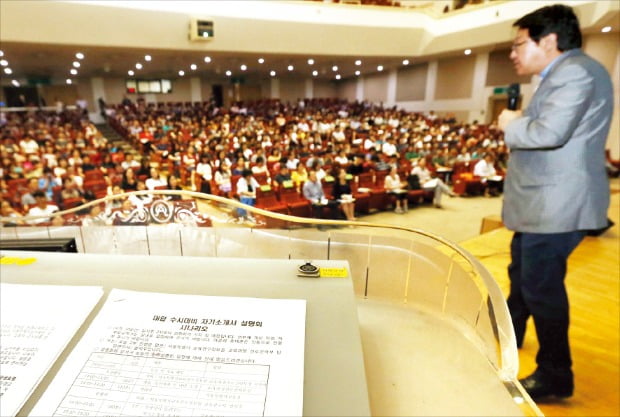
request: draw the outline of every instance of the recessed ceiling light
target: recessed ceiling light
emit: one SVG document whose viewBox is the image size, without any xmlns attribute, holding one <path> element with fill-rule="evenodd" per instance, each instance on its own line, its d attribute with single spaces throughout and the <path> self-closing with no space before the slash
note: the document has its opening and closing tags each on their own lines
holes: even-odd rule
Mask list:
<svg viewBox="0 0 620 417">
<path fill-rule="evenodd" d="M 78 61 L 74 61 L 72 65 L 76 68 L 79 68 L 80 67 L 80 63 Z"/>
<path fill-rule="evenodd" d="M 264 58 L 259 58 L 258 61 L 259 64 L 263 64 L 265 62 Z"/>
<path fill-rule="evenodd" d="M 186 73 L 182 70 L 179 70 L 178 74 L 180 75 L 178 76 L 184 76 L 185 74 Z"/>
<path fill-rule="evenodd" d="M 612 28 L 611 26 L 606 26 L 601 29 L 601 32 L 606 33 L 610 32 Z"/>
<path fill-rule="evenodd" d="M 79 52 L 75 54 L 76 58 L 81 60 L 84 59 L 84 54 L 80 52 Z"/>
<path fill-rule="evenodd" d="M 317 75 L 318 77 L 318 71 L 316 70 L 315 69 L 312 73 L 312 75 L 316 77 Z"/>
<path fill-rule="evenodd" d="M 336 74 L 335 78 L 338 80 L 340 80 L 341 79 L 341 75 L 340 74 Z"/>
<path fill-rule="evenodd" d="M 11 68 L 7 67 L 5 69 L 4 67 L 4 72 L 7 74 L 12 74 L 12 72 Z"/>
<path fill-rule="evenodd" d="M 272 70 L 270 72 L 270 76 L 276 76 L 276 71 Z"/>
<path fill-rule="evenodd" d="M 407 65 L 409 65 L 410 61 L 408 59 L 404 59 L 402 62 L 402 64 L 406 66 Z"/>
<path fill-rule="evenodd" d="M 245 71 L 247 70 L 247 66 L 244 64 L 243 63 L 240 67 L 241 71 Z"/>
<path fill-rule="evenodd" d="M 293 71 L 294 70 L 294 66 L 292 65 L 288 65 L 287 69 L 290 71 Z"/>
<path fill-rule="evenodd" d="M 362 61 L 360 60 L 356 60 L 355 63 L 356 66 L 360 66 L 362 63 Z"/>
<path fill-rule="evenodd" d="M 211 61 L 211 57 L 207 56 L 204 58 L 204 62 L 206 63 L 210 63 Z"/>
<path fill-rule="evenodd" d="M 382 65 L 378 65 L 377 67 L 377 71 L 383 71 L 384 67 Z"/>
<path fill-rule="evenodd" d="M 129 76 L 133 76 L 134 75 L 134 71 L 133 70 L 129 70 L 128 73 Z"/>
<path fill-rule="evenodd" d="M 8 61 L 3 59 L 4 60 L 0 60 L 0 66 L 8 66 Z"/>
<path fill-rule="evenodd" d="M 313 61 L 315 60 L 311 58 L 310 59 L 309 58 L 307 62 L 309 65 L 313 65 L 315 61 Z"/>
<path fill-rule="evenodd" d="M 12 80 L 12 84 L 16 87 L 19 87 L 20 85 L 20 83 L 16 80 Z"/>
<path fill-rule="evenodd" d="M 332 71 L 336 72 L 337 70 L 338 72 L 338 66 L 334 65 L 332 68 Z"/>
<path fill-rule="evenodd" d="M 4 53 L 1 49 L 0 52 L 0 57 L 4 56 Z"/>
<path fill-rule="evenodd" d="M 145 61 L 149 62 L 150 60 L 151 62 L 152 58 L 150 55 L 145 55 L 144 57 Z"/>
<path fill-rule="evenodd" d="M 142 69 L 142 67 L 143 67 L 141 63 L 136 63 L 135 66 L 136 69 Z"/>
<path fill-rule="evenodd" d="M 471 49 L 466 49 L 464 52 L 465 55 L 470 55 L 472 53 Z"/>
<path fill-rule="evenodd" d="M 225 73 L 227 77 L 228 76 L 230 77 L 232 74 L 233 73 L 229 70 L 228 69 Z"/>
<path fill-rule="evenodd" d="M 70 79 L 66 79 L 66 84 L 72 84 L 72 80 Z"/>
<path fill-rule="evenodd" d="M 70 72 L 72 75 L 77 75 L 78 71 L 75 69 L 71 69 Z"/>
<path fill-rule="evenodd" d="M 355 72 L 356 77 L 357 75 L 358 77 L 361 73 L 361 71 L 357 70 Z"/>
<path fill-rule="evenodd" d="M 190 67 L 191 70 L 195 70 L 197 69 L 197 65 L 195 64 L 191 64 Z"/>
</svg>

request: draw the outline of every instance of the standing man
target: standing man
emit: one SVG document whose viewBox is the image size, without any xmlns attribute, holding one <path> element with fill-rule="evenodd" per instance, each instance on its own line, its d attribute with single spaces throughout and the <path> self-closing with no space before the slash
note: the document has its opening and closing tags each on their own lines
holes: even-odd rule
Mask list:
<svg viewBox="0 0 620 417">
<path fill-rule="evenodd" d="M 554 5 L 539 9 L 519 19 L 514 25 L 517 29 L 510 56 L 518 75 L 540 74 L 542 81 L 524 112 L 503 110 L 498 121 L 511 152 L 505 184 L 503 220 L 507 227 L 515 232 L 511 245 L 512 260 L 508 270 L 511 283 L 510 294 L 507 301 L 519 347 L 522 343 L 528 317 L 533 317 L 540 348 L 536 356 L 537 370 L 520 382 L 534 400 L 548 396 L 571 397 L 574 388 L 571 357 L 568 338 L 569 306 L 564 282 L 568 256 L 590 230 L 606 227 L 609 201 L 609 186 L 605 171 L 604 151 L 612 114 L 613 90 L 609 74 L 601 65 L 581 51 L 582 40 L 578 20 L 571 8 L 563 5 Z"/>
</svg>

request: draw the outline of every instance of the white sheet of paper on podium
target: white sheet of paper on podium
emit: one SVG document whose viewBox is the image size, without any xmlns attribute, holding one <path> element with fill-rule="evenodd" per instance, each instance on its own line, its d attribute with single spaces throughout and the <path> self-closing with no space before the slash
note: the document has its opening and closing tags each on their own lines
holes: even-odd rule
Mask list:
<svg viewBox="0 0 620 417">
<path fill-rule="evenodd" d="M 276 415 L 301 416 L 303 409 L 303 383 L 306 300 L 197 296 L 138 292 L 114 289 L 81 341 L 77 345 L 32 411 L 30 415 L 215 415 L 226 416 L 257 415 L 272 416 Z"/>
<path fill-rule="evenodd" d="M 79 286 L 28 285 L 1 283 L 0 288 L 0 325 L 1 329 L 0 358 L 0 416 L 15 416 L 83 323 L 103 294 L 102 287 Z"/>
</svg>

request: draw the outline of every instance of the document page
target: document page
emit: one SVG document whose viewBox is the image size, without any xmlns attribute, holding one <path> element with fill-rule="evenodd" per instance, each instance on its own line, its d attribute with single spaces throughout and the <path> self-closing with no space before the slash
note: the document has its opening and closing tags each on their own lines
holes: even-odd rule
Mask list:
<svg viewBox="0 0 620 417">
<path fill-rule="evenodd" d="M 130 416 L 301 416 L 303 408 L 303 385 L 306 300 L 264 299 L 147 293 L 114 289 L 102 309 L 33 410 L 31 415 Z"/>
<path fill-rule="evenodd" d="M 74 286 L 30 285 L 0 283 L 0 416 L 15 416 L 95 306 L 103 294 L 102 287 Z"/>
</svg>

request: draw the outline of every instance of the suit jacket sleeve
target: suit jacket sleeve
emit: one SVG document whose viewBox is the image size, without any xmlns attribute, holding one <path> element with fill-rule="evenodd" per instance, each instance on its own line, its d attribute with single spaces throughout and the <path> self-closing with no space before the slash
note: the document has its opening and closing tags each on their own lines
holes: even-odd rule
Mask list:
<svg viewBox="0 0 620 417">
<path fill-rule="evenodd" d="M 554 72 L 553 77 L 548 76 L 543 80 L 539 89 L 545 84 L 544 95 L 532 108 L 528 107 L 523 116 L 515 120 L 506 127 L 505 140 L 510 149 L 551 149 L 561 147 L 568 141 L 586 112 L 591 101 L 594 90 L 594 81 L 592 76 L 582 67 L 578 65 L 563 65 Z"/>
</svg>

